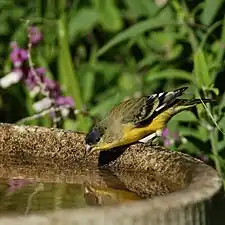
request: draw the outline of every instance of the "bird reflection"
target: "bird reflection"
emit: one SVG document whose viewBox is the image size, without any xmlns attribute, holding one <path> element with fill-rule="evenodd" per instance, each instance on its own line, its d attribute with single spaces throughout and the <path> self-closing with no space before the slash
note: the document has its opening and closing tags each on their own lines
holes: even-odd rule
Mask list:
<svg viewBox="0 0 225 225">
<path fill-rule="evenodd" d="M 128 190 L 125 186 L 115 175 L 111 174 L 110 173 L 110 177 L 108 173 L 102 171 L 101 176 L 103 176 L 105 181 L 106 185 L 102 185 L 102 186 L 90 183 L 89 181 L 85 181 L 83 186 L 84 194 L 84 198 L 87 204 L 87 205 L 94 206 L 107 206 L 124 203 L 142 199 L 142 198 L 135 193 Z"/>
</svg>

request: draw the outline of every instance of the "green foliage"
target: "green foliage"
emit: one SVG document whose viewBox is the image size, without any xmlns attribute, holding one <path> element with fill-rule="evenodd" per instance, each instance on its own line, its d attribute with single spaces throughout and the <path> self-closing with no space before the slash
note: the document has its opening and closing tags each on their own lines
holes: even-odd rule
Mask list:
<svg viewBox="0 0 225 225">
<path fill-rule="evenodd" d="M 200 49 L 198 49 L 195 54 L 194 57 L 194 70 L 197 82 L 197 86 L 200 88 L 202 87 L 200 86 L 207 87 L 211 84 L 211 82 L 210 77 L 207 64 L 205 58 L 203 51 Z"/>
<path fill-rule="evenodd" d="M 196 110 L 181 113 L 172 119 L 168 126 L 170 130 L 179 132 L 188 141 L 179 145 L 177 149 L 187 152 L 195 156 L 206 155 L 221 174 L 225 169 L 225 141 L 224 137 L 225 123 L 224 108 L 225 110 L 224 65 L 225 39 L 225 19 L 223 11 L 224 2 L 208 0 L 202 1 L 167 1 L 165 5 L 159 5 L 159 1 L 140 0 L 142 1 L 131 0 L 120 1 L 112 0 L 63 1 L 37 0 L 36 2 L 21 0 L 0 1 L 1 17 L 0 35 L 1 33 L 0 53 L 1 77 L 10 72 L 11 64 L 9 57 L 10 50 L 9 45 L 11 41 L 16 40 L 21 46 L 25 46 L 27 39 L 25 20 L 29 19 L 34 24 L 40 27 L 44 36 L 42 43 L 38 46 L 33 59 L 35 64 L 48 70 L 48 77 L 57 80 L 60 84 L 65 94 L 72 96 L 78 110 L 87 110 L 90 115 L 102 117 L 116 104 L 127 98 L 169 90 L 187 85 L 189 86 L 187 97 L 215 98 L 217 102 L 215 104 L 203 106 L 199 105 Z M 29 94 L 23 86 L 15 85 L 6 90 L 0 90 L 0 114 L 3 122 L 14 122 L 23 117 L 33 115 L 32 104 Z M 61 127 L 68 129 L 87 131 L 93 123 L 89 116 L 79 115 L 75 118 L 65 119 Z M 32 124 L 49 125 L 47 117 L 32 122 Z M 15 105 L 18 110 L 14 111 Z"/>
</svg>

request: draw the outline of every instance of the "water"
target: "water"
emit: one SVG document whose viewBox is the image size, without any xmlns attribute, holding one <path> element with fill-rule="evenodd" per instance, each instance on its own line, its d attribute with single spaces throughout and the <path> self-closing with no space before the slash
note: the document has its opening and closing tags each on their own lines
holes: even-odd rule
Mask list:
<svg viewBox="0 0 225 225">
<path fill-rule="evenodd" d="M 53 168 L 29 166 L 24 166 L 12 165 L 8 166 L 0 166 L 0 215 L 9 215 L 30 214 L 36 212 L 41 212 L 54 211 L 60 209 L 91 207 L 107 206 L 131 202 L 159 195 L 166 194 L 174 190 L 174 186 L 165 181 L 159 177 L 149 173 L 140 175 L 140 174 L 131 173 L 114 174 L 111 172 L 103 170 L 71 170 L 60 168 Z"/>
<path fill-rule="evenodd" d="M 18 214 L 27 214 L 33 212 L 39 212 L 49 210 L 54 210 L 62 208 L 67 208 L 82 207 L 86 206 L 82 190 L 82 185 L 76 184 L 71 184 L 44 182 L 37 182 L 31 179 L 0 179 L 0 213 L 5 215 L 9 213 Z"/>
<path fill-rule="evenodd" d="M 67 208 L 79 208 L 91 206 L 95 206 L 112 205 L 128 201 L 138 200 L 141 199 L 137 194 L 129 191 L 98 186 L 94 186 L 87 182 L 83 184 L 57 183 L 40 182 L 36 182 L 30 179 L 0 179 L 0 214 L 6 214 L 10 213 L 17 214 L 24 214 L 41 211 L 52 210 Z"/>
</svg>

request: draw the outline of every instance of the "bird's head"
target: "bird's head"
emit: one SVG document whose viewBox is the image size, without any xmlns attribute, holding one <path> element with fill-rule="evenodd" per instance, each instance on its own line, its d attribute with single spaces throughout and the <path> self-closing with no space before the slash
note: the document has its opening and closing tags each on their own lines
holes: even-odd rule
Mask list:
<svg viewBox="0 0 225 225">
<path fill-rule="evenodd" d="M 104 134 L 106 127 L 105 129 L 102 127 L 95 127 L 90 130 L 90 131 L 86 136 L 85 140 L 86 146 L 86 153 L 90 154 L 95 151 L 98 150 L 102 149 L 101 148 L 102 143 L 104 143 Z"/>
</svg>

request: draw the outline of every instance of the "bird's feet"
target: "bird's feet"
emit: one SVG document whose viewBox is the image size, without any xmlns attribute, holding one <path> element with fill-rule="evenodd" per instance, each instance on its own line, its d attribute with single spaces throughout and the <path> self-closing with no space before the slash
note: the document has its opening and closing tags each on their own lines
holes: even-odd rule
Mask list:
<svg viewBox="0 0 225 225">
<path fill-rule="evenodd" d="M 154 139 L 161 136 L 162 132 L 162 130 L 160 130 L 156 131 L 156 132 L 149 135 L 139 140 L 138 142 L 143 143 L 147 145 L 153 146 L 157 144 L 153 144 Z"/>
</svg>

